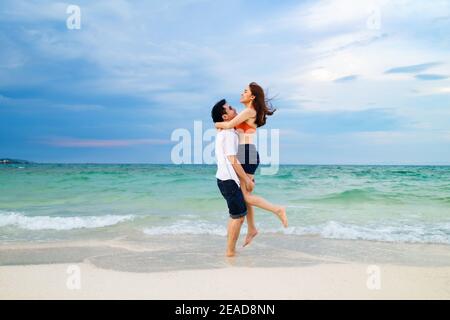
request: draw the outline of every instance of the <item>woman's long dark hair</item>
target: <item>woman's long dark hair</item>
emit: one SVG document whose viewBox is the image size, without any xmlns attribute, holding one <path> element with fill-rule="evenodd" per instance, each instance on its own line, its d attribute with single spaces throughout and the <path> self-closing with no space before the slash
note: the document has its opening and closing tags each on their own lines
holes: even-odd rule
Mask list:
<svg viewBox="0 0 450 320">
<path fill-rule="evenodd" d="M 272 107 L 271 103 L 271 99 L 266 99 L 264 91 L 257 83 L 253 82 L 249 84 L 249 86 L 251 93 L 255 98 L 252 104 L 256 112 L 256 116 L 255 123 L 258 127 L 264 126 L 266 122 L 266 117 L 272 115 L 277 110 Z"/>
</svg>

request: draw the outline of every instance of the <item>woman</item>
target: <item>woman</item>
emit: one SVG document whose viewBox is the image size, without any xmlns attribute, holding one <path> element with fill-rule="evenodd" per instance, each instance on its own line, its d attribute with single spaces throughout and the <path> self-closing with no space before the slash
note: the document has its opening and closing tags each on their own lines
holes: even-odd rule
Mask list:
<svg viewBox="0 0 450 320">
<path fill-rule="evenodd" d="M 247 175 L 254 181 L 254 174 L 260 162 L 259 155 L 253 142 L 253 137 L 256 132 L 256 128 L 261 127 L 266 124 L 266 117 L 273 114 L 275 110 L 268 107 L 263 89 L 253 81 L 244 90 L 241 96 L 240 102 L 245 105 L 245 109 L 241 112 L 231 121 L 214 123 L 217 129 L 229 129 L 234 127 L 239 136 L 239 145 L 237 157 Z M 284 227 L 287 227 L 287 218 L 284 206 L 275 205 L 258 196 L 252 194 L 247 189 L 245 183 L 241 179 L 241 188 L 247 204 L 247 219 L 248 231 L 244 246 L 248 245 L 257 234 L 258 232 L 255 225 L 253 205 L 274 213 L 280 219 Z"/>
</svg>

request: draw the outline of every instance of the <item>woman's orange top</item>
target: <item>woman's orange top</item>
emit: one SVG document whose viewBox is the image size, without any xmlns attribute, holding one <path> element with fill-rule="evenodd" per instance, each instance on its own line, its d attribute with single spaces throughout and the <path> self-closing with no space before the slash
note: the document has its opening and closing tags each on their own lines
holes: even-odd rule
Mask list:
<svg viewBox="0 0 450 320">
<path fill-rule="evenodd" d="M 235 126 L 235 130 L 241 130 L 245 133 L 252 133 L 256 131 L 256 128 L 255 128 L 248 124 L 245 121 Z M 250 132 L 251 131 L 253 132 Z"/>
</svg>

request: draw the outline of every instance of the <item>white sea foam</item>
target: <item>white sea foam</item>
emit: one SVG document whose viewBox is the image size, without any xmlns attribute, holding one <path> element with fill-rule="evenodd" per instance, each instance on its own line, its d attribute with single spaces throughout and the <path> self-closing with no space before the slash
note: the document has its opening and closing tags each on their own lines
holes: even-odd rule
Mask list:
<svg viewBox="0 0 450 320">
<path fill-rule="evenodd" d="M 324 238 L 331 239 L 362 240 L 396 242 L 427 243 L 435 243 L 450 244 L 450 223 L 445 223 L 437 225 L 422 224 L 408 225 L 393 224 L 389 225 L 375 224 L 363 226 L 352 224 L 347 224 L 334 221 L 330 221 L 326 223 L 312 226 L 300 227 L 291 227 L 285 230 L 271 230 L 287 233 L 285 234 L 308 235 L 318 235 Z"/>
<path fill-rule="evenodd" d="M 203 234 L 225 236 L 227 233 L 226 226 L 200 221 L 181 220 L 173 224 L 165 226 L 157 226 L 143 229 L 143 232 L 148 235 L 167 235 L 188 234 L 199 235 Z"/>
<path fill-rule="evenodd" d="M 334 221 L 329 221 L 320 224 L 301 226 L 291 226 L 285 229 L 280 227 L 274 228 L 263 224 L 259 226 L 259 230 L 264 233 L 279 233 L 297 235 L 310 235 L 330 239 L 361 240 L 395 242 L 432 243 L 450 244 L 450 223 L 446 222 L 440 223 L 420 223 L 402 224 L 393 222 L 389 224 L 375 223 L 364 225 L 359 225 Z M 115 225 L 127 221 L 133 220 L 136 216 L 130 215 L 79 216 L 67 217 L 37 216 L 28 216 L 20 212 L 0 211 L 0 227 L 11 226 L 27 230 L 67 230 L 87 228 L 92 229 Z M 183 219 L 168 225 L 144 227 L 142 231 L 148 235 L 176 235 L 181 234 L 226 236 L 226 221 L 220 222 L 215 222 L 200 220 Z M 245 233 L 247 228 L 242 228 L 241 233 Z"/>
<path fill-rule="evenodd" d="M 301 227 L 295 226 L 286 228 L 267 228 L 261 227 L 260 231 L 264 233 L 280 233 L 296 235 L 311 235 L 329 239 L 356 240 L 382 241 L 389 242 L 435 243 L 450 244 L 450 223 L 435 225 L 372 225 L 361 226 L 353 224 L 347 224 L 334 221 L 330 221 L 322 224 Z M 226 236 L 226 225 L 222 225 L 206 222 L 200 222 L 183 220 L 167 226 L 157 226 L 143 229 L 143 232 L 148 235 L 163 235 L 192 234 L 197 235 L 204 234 Z M 244 227 L 240 233 L 245 233 Z"/>
<path fill-rule="evenodd" d="M 2 212 L 0 215 L 0 227 L 13 226 L 23 229 L 30 230 L 68 230 L 86 228 L 97 228 L 114 225 L 126 221 L 131 220 L 135 217 L 131 215 L 122 215 L 86 216 L 62 217 L 40 216 L 27 216 L 19 212 Z"/>
</svg>

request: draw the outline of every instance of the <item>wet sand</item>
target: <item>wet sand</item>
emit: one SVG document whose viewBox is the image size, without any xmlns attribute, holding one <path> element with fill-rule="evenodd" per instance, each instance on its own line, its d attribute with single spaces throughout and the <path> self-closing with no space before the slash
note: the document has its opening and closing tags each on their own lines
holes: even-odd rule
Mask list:
<svg viewBox="0 0 450 320">
<path fill-rule="evenodd" d="M 318 238 L 280 235 L 260 235 L 250 247 L 238 248 L 238 255 L 232 259 L 224 257 L 224 236 L 204 236 L 147 237 L 145 241 L 141 239 L 120 239 L 104 241 L 94 241 L 0 244 L 0 299 L 233 299 L 450 299 L 450 249 L 445 245 L 405 244 L 361 241 L 327 240 Z M 79 274 L 80 288 L 73 287 Z"/>
</svg>

